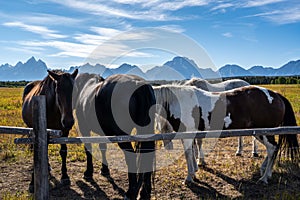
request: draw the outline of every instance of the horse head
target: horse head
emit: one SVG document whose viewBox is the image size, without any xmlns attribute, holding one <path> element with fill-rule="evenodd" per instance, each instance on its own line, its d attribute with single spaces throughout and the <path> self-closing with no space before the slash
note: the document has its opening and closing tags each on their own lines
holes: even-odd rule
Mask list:
<svg viewBox="0 0 300 200">
<path fill-rule="evenodd" d="M 57 73 L 54 71 L 49 71 L 48 69 L 48 74 L 50 78 L 54 81 L 55 85 L 55 102 L 60 112 L 61 116 L 61 123 L 64 129 L 71 129 L 74 123 L 74 120 L 72 110 L 72 94 L 74 83 L 74 81 L 78 73 L 78 69 L 76 69 L 72 74 L 66 73 Z"/>
</svg>

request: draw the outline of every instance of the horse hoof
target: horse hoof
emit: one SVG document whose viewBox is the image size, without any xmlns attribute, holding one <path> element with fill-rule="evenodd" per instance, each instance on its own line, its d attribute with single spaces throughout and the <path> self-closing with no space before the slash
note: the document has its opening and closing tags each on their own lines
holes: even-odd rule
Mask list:
<svg viewBox="0 0 300 200">
<path fill-rule="evenodd" d="M 203 162 L 198 162 L 198 167 L 202 167 L 203 168 L 207 165 L 205 161 L 201 161 Z"/>
<path fill-rule="evenodd" d="M 94 181 L 93 180 L 93 176 L 90 176 L 84 175 L 83 178 L 85 180 L 88 182 Z"/>
<path fill-rule="evenodd" d="M 68 178 L 64 178 L 66 179 L 61 179 L 60 184 L 60 185 L 65 186 L 72 184 L 71 183 L 70 179 Z"/>
<path fill-rule="evenodd" d="M 241 153 L 237 153 L 234 155 L 241 157 L 243 155 Z"/>
<path fill-rule="evenodd" d="M 187 179 L 181 183 L 184 185 L 188 185 L 189 186 L 195 183 L 194 182 L 193 180 L 187 180 Z"/>
<path fill-rule="evenodd" d="M 256 158 L 259 157 L 258 153 L 254 153 L 253 152 L 252 157 Z"/>
<path fill-rule="evenodd" d="M 110 174 L 110 173 L 109 169 L 101 169 L 100 174 L 105 177 L 109 176 Z"/>
<path fill-rule="evenodd" d="M 268 185 L 268 181 L 264 179 L 261 178 L 255 183 L 258 184 Z"/>
<path fill-rule="evenodd" d="M 34 193 L 34 185 L 29 185 L 28 191 L 30 192 L 28 193 Z"/>
</svg>

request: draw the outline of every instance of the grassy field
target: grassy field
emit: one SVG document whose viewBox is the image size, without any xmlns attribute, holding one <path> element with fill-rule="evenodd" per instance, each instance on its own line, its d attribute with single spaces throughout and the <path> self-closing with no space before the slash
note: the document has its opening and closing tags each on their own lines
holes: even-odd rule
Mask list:
<svg viewBox="0 0 300 200">
<path fill-rule="evenodd" d="M 273 178 L 269 187 L 257 185 L 255 182 L 259 179 L 259 167 L 263 160 L 265 154 L 263 146 L 259 146 L 261 156 L 256 159 L 252 159 L 250 154 L 251 144 L 250 145 L 251 138 L 245 138 L 245 156 L 239 157 L 234 156 L 237 141 L 233 138 L 220 140 L 216 146 L 215 150 L 207 156 L 208 168 L 202 169 L 197 173 L 200 182 L 197 186 L 188 187 L 182 184 L 187 171 L 185 161 L 183 156 L 172 166 L 157 171 L 156 180 L 156 193 L 153 198 L 156 199 L 198 199 L 202 198 L 215 199 L 251 199 L 255 198 L 264 199 L 300 199 L 300 183 L 299 171 L 293 172 L 291 166 L 275 167 Z M 68 145 L 68 168 L 72 183 L 71 188 L 57 189 L 51 189 L 51 199 L 122 199 L 122 192 L 127 188 L 126 177 L 126 173 L 117 171 L 113 169 L 111 173 L 116 183 L 103 178 L 98 172 L 95 176 L 95 183 L 87 183 L 81 178 L 85 169 L 85 155 L 82 145 Z M 0 135 L 0 199 L 32 199 L 32 196 L 27 191 L 31 176 L 30 175 L 32 168 L 32 154 L 26 145 L 17 145 L 13 144 L 13 140 L 16 136 Z M 22 88 L 0 88 L 0 126 L 25 126 L 21 118 Z M 264 87 L 274 90 L 282 94 L 289 99 L 292 104 L 297 120 L 298 125 L 300 125 L 300 85 L 265 85 Z M 50 162 L 53 169 L 52 173 L 59 181 L 60 167 L 59 145 L 49 145 L 49 152 Z M 95 174 L 99 169 L 100 163 L 97 161 L 95 167 Z M 71 133 L 72 137 L 77 135 L 75 129 L 72 129 Z M 109 163 L 115 160 L 114 157 Z"/>
</svg>

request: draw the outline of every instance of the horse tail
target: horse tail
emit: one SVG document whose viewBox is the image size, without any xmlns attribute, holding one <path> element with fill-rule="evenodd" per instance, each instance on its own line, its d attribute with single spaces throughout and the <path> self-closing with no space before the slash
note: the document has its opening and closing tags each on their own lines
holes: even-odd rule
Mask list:
<svg viewBox="0 0 300 200">
<path fill-rule="evenodd" d="M 284 151 L 287 157 L 290 158 L 293 162 L 296 161 L 296 162 L 299 161 L 300 155 L 299 150 L 299 146 L 297 138 L 297 134 L 287 134 L 285 135 L 280 135 L 279 138 L 279 147 L 280 151 Z M 285 111 L 284 115 L 283 126 L 297 126 L 295 115 L 291 104 L 285 97 L 279 94 L 280 97 L 284 103 L 285 107 Z"/>
<path fill-rule="evenodd" d="M 138 189 L 142 186 L 141 197 L 146 198 L 150 198 L 152 186 L 155 187 L 154 182 L 156 161 L 155 154 L 155 141 L 148 141 L 144 142 L 139 142 L 136 146 L 136 150 L 138 154 L 138 162 L 137 166 L 139 175 L 138 180 Z M 148 84 L 144 84 L 137 89 L 133 95 L 135 95 L 138 110 L 137 111 L 136 122 L 139 127 L 136 131 L 140 134 L 154 134 L 155 113 L 155 109 L 156 100 L 154 94 L 153 88 Z"/>
</svg>

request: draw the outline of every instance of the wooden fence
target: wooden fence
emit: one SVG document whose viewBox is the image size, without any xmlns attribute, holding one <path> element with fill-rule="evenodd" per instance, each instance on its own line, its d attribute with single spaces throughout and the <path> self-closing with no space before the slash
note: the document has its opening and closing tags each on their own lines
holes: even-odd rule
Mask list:
<svg viewBox="0 0 300 200">
<path fill-rule="evenodd" d="M 105 136 L 83 137 L 71 137 L 67 138 L 59 137 L 61 133 L 57 130 L 52 130 L 46 129 L 46 114 L 45 97 L 36 97 L 34 101 L 33 110 L 33 115 L 34 125 L 33 129 L 28 128 L 6 127 L 0 126 L 0 133 L 31 135 L 31 138 L 15 138 L 15 144 L 34 144 L 34 198 L 38 200 L 41 199 L 49 199 L 48 167 L 48 144 L 67 144 L 90 143 L 109 143 L 107 142 L 115 143 L 126 142 L 167 140 L 182 139 L 205 138 L 220 138 L 244 136 L 276 135 L 287 134 L 300 134 L 300 127 L 295 126 L 287 127 L 268 128 L 256 129 L 225 130 L 224 130 L 193 132 L 182 132 L 145 135 L 123 136 Z M 48 137 L 49 135 L 54 137 Z"/>
</svg>

